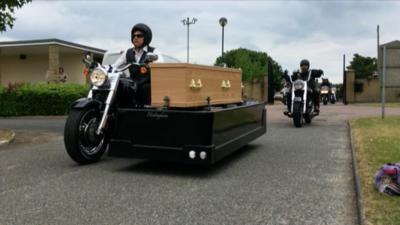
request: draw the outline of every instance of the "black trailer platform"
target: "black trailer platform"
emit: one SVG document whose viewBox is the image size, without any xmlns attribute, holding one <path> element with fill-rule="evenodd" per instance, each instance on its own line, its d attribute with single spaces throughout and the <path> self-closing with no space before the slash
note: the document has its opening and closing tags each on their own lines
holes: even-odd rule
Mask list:
<svg viewBox="0 0 400 225">
<path fill-rule="evenodd" d="M 196 164 L 208 165 L 214 163 L 237 150 L 255 139 L 266 133 L 266 111 L 264 103 L 252 102 L 248 102 L 243 104 L 226 107 L 213 107 L 209 110 L 157 109 L 118 109 L 118 114 L 115 126 L 119 128 L 113 131 L 110 138 L 109 155 L 119 157 L 129 157 L 168 161 Z"/>
</svg>

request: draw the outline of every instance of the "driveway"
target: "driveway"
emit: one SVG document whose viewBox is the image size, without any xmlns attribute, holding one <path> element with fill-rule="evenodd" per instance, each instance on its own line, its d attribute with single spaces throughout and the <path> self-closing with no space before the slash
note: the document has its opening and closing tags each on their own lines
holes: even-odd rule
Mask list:
<svg viewBox="0 0 400 225">
<path fill-rule="evenodd" d="M 321 113 L 311 124 L 300 129 L 294 128 L 292 121 L 282 115 L 284 107 L 280 105 L 268 106 L 268 133 L 238 152 L 210 168 L 205 168 L 133 159 L 125 159 L 104 157 L 102 161 L 96 164 L 85 166 L 78 166 L 68 157 L 64 149 L 62 135 L 65 118 L 59 117 L 0 119 L 0 126 L 15 129 L 17 134 L 33 137 L 52 135 L 47 138 L 23 140 L 17 136 L 16 143 L 0 148 L 0 225 L 11 224 L 275 224 L 357 224 L 355 196 L 348 133 L 345 120 L 360 113 L 367 115 L 375 114 L 374 108 L 366 110 L 361 107 L 336 105 L 322 106 Z"/>
</svg>

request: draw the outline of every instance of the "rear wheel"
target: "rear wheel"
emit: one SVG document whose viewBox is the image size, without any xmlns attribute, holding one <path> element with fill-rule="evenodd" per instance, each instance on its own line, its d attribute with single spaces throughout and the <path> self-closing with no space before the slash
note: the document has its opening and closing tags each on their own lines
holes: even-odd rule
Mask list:
<svg viewBox="0 0 400 225">
<path fill-rule="evenodd" d="M 101 119 L 101 115 L 97 109 L 93 108 L 87 108 L 83 109 L 73 109 L 70 113 L 66 122 L 64 132 L 64 142 L 67 152 L 72 159 L 80 164 L 87 164 L 97 162 L 101 157 L 104 153 L 108 144 L 108 141 L 104 133 L 99 135 L 96 134 L 96 131 L 99 125 Z"/>
<path fill-rule="evenodd" d="M 299 102 L 295 102 L 293 106 L 293 120 L 295 127 L 302 127 L 302 104 Z"/>
</svg>

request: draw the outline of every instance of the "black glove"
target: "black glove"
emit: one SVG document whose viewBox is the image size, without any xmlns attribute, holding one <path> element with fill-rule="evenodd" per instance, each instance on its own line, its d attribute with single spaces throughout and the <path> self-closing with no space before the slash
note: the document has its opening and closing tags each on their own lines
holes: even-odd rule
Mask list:
<svg viewBox="0 0 400 225">
<path fill-rule="evenodd" d="M 288 76 L 288 71 L 286 69 L 283 74 L 284 78 L 286 76 Z"/>
<path fill-rule="evenodd" d="M 285 70 L 282 77 L 283 77 L 288 84 L 290 81 L 289 74 L 288 76 L 288 72 L 289 71 Z"/>
<path fill-rule="evenodd" d="M 312 70 L 311 72 L 311 76 L 314 78 L 320 78 L 323 74 L 323 70 L 317 69 L 319 70 Z"/>
</svg>

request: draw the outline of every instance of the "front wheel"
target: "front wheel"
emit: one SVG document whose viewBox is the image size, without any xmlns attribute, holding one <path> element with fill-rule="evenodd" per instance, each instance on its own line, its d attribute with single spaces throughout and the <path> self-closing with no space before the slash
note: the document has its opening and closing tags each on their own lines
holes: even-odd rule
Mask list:
<svg viewBox="0 0 400 225">
<path fill-rule="evenodd" d="M 323 104 L 326 105 L 328 104 L 328 98 L 324 96 L 323 99 Z"/>
<path fill-rule="evenodd" d="M 330 100 L 331 104 L 335 104 L 336 100 L 336 98 L 335 97 L 331 97 L 331 102 Z"/>
<path fill-rule="evenodd" d="M 295 127 L 302 127 L 302 104 L 299 102 L 295 102 L 293 106 L 293 120 Z"/>
<path fill-rule="evenodd" d="M 65 125 L 64 134 L 64 142 L 68 155 L 75 161 L 80 164 L 87 164 L 97 162 L 105 152 L 108 142 L 105 134 L 96 135 L 96 131 L 99 125 L 101 118 L 101 114 L 97 109 L 93 108 L 85 108 L 83 109 L 72 109 L 69 115 Z"/>
<path fill-rule="evenodd" d="M 312 120 L 311 117 L 312 116 L 308 113 L 304 115 L 304 119 L 307 124 L 310 124 Z"/>
</svg>

